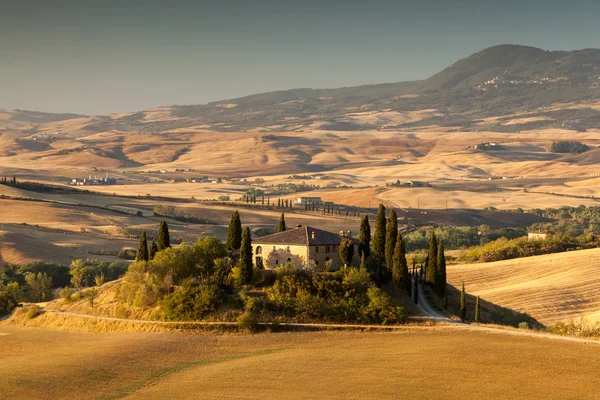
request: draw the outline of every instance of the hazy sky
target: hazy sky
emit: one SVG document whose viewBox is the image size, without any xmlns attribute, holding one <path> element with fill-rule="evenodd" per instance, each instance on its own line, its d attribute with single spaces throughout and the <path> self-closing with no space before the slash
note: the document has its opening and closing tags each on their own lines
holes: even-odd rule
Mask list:
<svg viewBox="0 0 600 400">
<path fill-rule="evenodd" d="M 422 79 L 472 53 L 493 45 L 506 43 L 530 45 L 552 50 L 600 47 L 600 0 L 412 0 L 408 1 L 356 0 L 213 0 L 182 1 L 174 0 L 96 0 L 0 0 L 0 107 L 57 112 L 73 112 L 91 114 L 134 111 L 162 105 L 197 104 L 260 92 L 301 87 L 321 88 Z"/>
</svg>

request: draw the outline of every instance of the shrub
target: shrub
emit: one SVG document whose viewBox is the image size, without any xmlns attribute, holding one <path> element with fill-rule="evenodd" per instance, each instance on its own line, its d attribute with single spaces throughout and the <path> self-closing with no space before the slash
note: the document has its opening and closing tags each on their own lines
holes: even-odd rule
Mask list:
<svg viewBox="0 0 600 400">
<path fill-rule="evenodd" d="M 167 320 L 201 320 L 211 314 L 215 313 L 218 307 L 224 299 L 224 293 L 215 285 L 197 285 L 190 280 L 183 283 L 183 285 L 167 296 L 161 302 L 161 311 Z"/>
<path fill-rule="evenodd" d="M 239 330 L 248 332 L 253 333 L 257 331 L 259 326 L 255 315 L 251 312 L 246 311 L 239 316 L 237 320 L 237 325 Z"/>
<path fill-rule="evenodd" d="M 68 286 L 64 288 L 60 293 L 61 298 L 63 299 L 65 303 L 70 303 L 72 300 L 72 294 L 71 290 Z"/>
<path fill-rule="evenodd" d="M 36 305 L 33 305 L 29 307 L 26 313 L 25 318 L 26 320 L 30 320 L 35 318 L 40 315 L 42 311 L 41 307 L 40 307 Z"/>
<path fill-rule="evenodd" d="M 530 327 L 528 323 L 524 321 L 518 324 L 518 328 L 521 329 L 527 330 L 531 328 Z"/>
</svg>

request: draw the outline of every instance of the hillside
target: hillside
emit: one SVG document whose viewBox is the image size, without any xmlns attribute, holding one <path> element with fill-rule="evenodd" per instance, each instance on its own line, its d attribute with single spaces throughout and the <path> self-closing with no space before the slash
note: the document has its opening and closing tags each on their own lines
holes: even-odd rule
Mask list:
<svg viewBox="0 0 600 400">
<path fill-rule="evenodd" d="M 578 323 L 581 318 L 588 323 L 593 324 L 600 321 L 600 249 L 593 249 L 481 264 L 455 265 L 448 266 L 448 282 L 457 288 L 464 282 L 468 293 L 495 304 L 528 314 L 545 325 L 551 325 L 557 322 L 574 320 Z"/>
</svg>

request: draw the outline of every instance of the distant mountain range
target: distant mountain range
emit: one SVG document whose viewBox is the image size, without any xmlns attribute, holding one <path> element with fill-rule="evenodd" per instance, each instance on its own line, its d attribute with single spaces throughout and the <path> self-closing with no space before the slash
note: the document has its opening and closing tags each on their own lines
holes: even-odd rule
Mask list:
<svg viewBox="0 0 600 400">
<path fill-rule="evenodd" d="M 573 51 L 546 51 L 537 48 L 515 45 L 499 45 L 481 51 L 461 60 L 423 81 L 382 84 L 333 89 L 297 89 L 265 93 L 201 105 L 175 106 L 130 114 L 119 118 L 112 116 L 93 116 L 84 128 L 92 133 L 110 130 L 160 132 L 175 129 L 203 126 L 222 131 L 237 131 L 261 128 L 281 130 L 324 129 L 334 131 L 375 129 L 416 129 L 431 125 L 465 131 L 476 131 L 480 130 L 514 132 L 545 128 L 565 128 L 579 130 L 600 127 L 600 49 L 588 49 Z M 425 117 L 406 120 L 380 118 L 375 122 L 353 117 L 358 113 L 381 112 L 409 113 L 420 110 L 436 110 Z M 13 116 L 31 122 L 82 117 L 69 114 L 59 115 L 21 112 Z M 516 113 L 524 122 L 505 124 L 505 120 L 513 119 Z M 152 119 L 148 115 L 162 111 L 163 119 Z"/>
</svg>

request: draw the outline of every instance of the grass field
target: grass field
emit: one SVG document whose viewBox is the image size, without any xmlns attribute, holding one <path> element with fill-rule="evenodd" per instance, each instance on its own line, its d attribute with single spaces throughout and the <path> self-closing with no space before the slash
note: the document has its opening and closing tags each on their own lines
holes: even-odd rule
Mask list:
<svg viewBox="0 0 600 400">
<path fill-rule="evenodd" d="M 597 366 L 600 361 L 600 346 L 487 333 L 433 330 L 419 330 L 395 333 L 372 333 L 332 332 L 243 335 L 148 333 L 98 334 L 17 327 L 0 325 L 0 385 L 3 399 L 65 399 L 70 398 L 123 399 L 332 399 L 477 399 L 488 398 L 527 399 L 597 399 Z"/>
<path fill-rule="evenodd" d="M 600 249 L 592 249 L 488 263 L 457 265 L 448 265 L 448 282 L 459 289 L 463 281 L 468 293 L 474 296 L 478 296 L 487 301 L 521 312 L 526 312 L 543 324 L 547 325 L 562 321 L 585 319 L 589 323 L 600 323 Z"/>
</svg>

